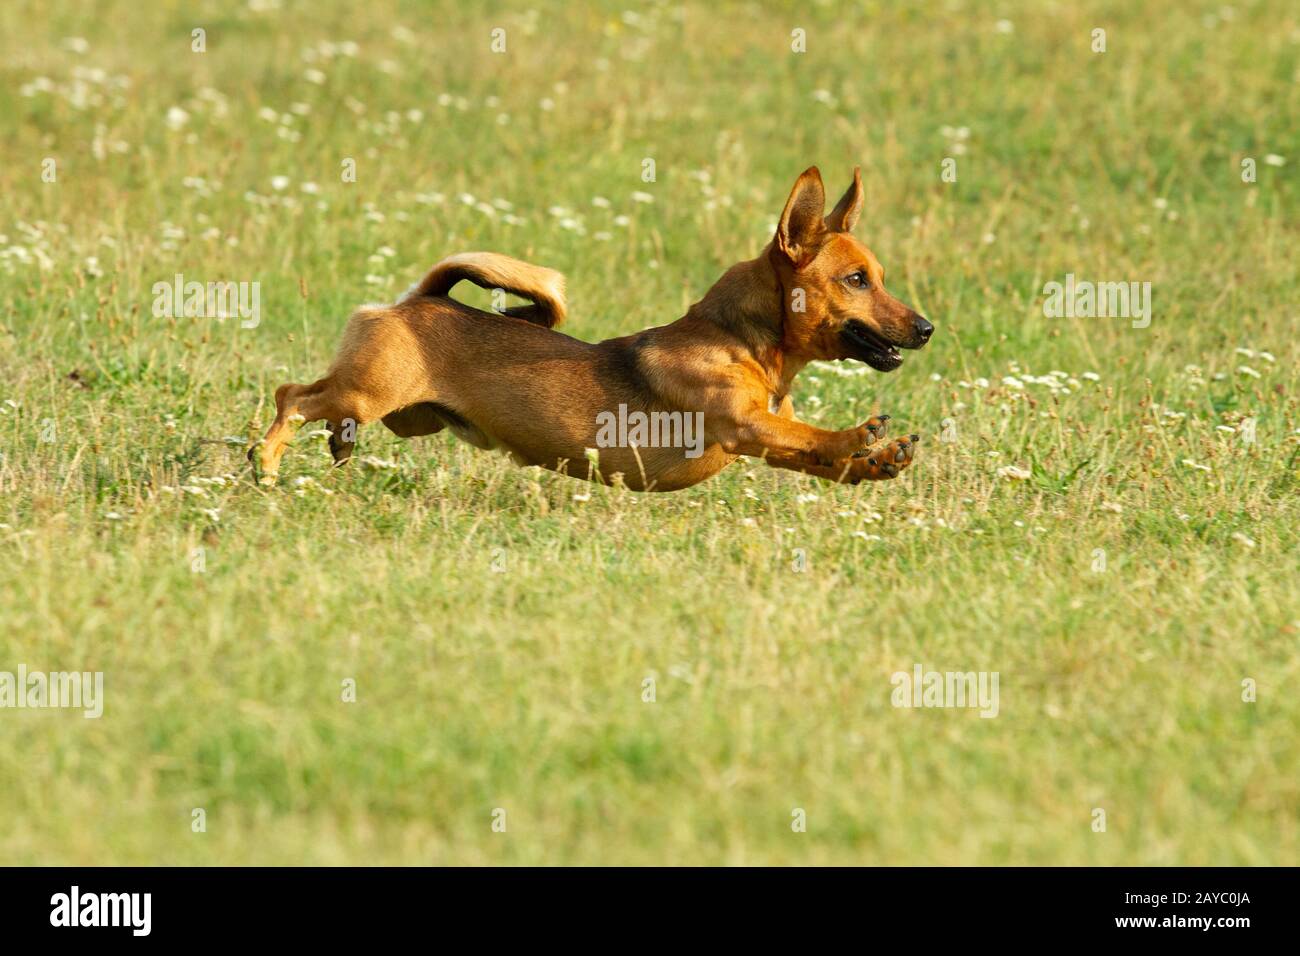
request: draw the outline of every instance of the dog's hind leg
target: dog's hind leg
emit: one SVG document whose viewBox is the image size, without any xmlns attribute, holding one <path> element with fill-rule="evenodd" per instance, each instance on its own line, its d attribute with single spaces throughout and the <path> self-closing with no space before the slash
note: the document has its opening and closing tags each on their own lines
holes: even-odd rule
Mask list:
<svg viewBox="0 0 1300 956">
<path fill-rule="evenodd" d="M 340 421 L 327 421 L 326 427 L 329 432 L 329 448 L 336 466 L 344 465 L 351 457 L 356 441 L 357 422 L 351 418 Z"/>
<path fill-rule="evenodd" d="M 280 458 L 298 429 L 306 420 L 299 410 L 300 400 L 318 391 L 324 384 L 325 380 L 320 380 L 310 385 L 287 383 L 281 386 L 275 391 L 276 417 L 260 442 L 249 449 L 247 454 L 248 460 L 260 469 L 259 483 L 272 486 L 277 478 Z"/>
<path fill-rule="evenodd" d="M 327 376 L 309 385 L 285 384 L 276 391 L 277 416 L 259 446 L 249 450 L 249 461 L 256 459 L 261 469 L 260 483 L 273 486 L 278 476 L 280 459 L 297 430 L 304 422 L 326 420 L 331 432 L 330 446 L 336 463 L 343 463 L 350 457 L 355 441 L 355 428 L 377 417 L 373 401 L 355 390 L 343 387 L 334 376 Z"/>
</svg>

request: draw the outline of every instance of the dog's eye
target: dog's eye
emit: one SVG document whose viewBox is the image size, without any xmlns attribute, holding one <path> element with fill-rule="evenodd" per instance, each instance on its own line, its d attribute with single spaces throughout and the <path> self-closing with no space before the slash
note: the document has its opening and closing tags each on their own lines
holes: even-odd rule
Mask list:
<svg viewBox="0 0 1300 956">
<path fill-rule="evenodd" d="M 865 273 L 860 270 L 846 277 L 844 281 L 853 288 L 864 289 L 869 287 L 869 282 Z"/>
</svg>

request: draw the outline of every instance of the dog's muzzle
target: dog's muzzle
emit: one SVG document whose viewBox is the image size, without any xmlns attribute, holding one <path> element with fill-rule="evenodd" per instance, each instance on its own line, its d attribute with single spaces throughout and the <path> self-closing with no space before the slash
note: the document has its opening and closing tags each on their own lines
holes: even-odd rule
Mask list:
<svg viewBox="0 0 1300 956">
<path fill-rule="evenodd" d="M 899 349 L 919 349 L 927 343 L 934 330 L 933 324 L 917 314 L 913 319 L 912 335 L 907 342 L 897 343 L 890 341 L 858 319 L 849 319 L 841 329 L 841 338 L 852 357 L 862 361 L 878 371 L 886 372 L 895 370 L 904 362 Z"/>
</svg>

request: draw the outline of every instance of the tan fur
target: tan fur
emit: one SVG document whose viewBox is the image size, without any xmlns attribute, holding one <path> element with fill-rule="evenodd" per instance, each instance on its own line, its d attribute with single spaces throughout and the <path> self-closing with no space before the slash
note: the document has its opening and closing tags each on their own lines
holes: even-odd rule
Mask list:
<svg viewBox="0 0 1300 956">
<path fill-rule="evenodd" d="M 675 490 L 704 481 L 741 455 L 763 458 L 771 465 L 845 482 L 891 478 L 910 464 L 916 435 L 873 448 L 884 436 L 886 415 L 838 432 L 816 428 L 795 419 L 789 393 L 794 376 L 810 361 L 858 358 L 888 371 L 902 361 L 890 347 L 920 348 L 933 327 L 883 290 L 883 271 L 872 253 L 848 233 L 862 208 L 860 175 L 826 218 L 821 177 L 814 166 L 796 181 L 775 238 L 758 258 L 735 265 L 678 322 L 592 345 L 554 331 L 565 315 L 564 282 L 560 273 L 490 252 L 456 255 L 437 264 L 405 299 L 391 306 L 360 308 L 348 322 L 337 356 L 325 377 L 308 385 L 285 384 L 276 391 L 277 416 L 254 456 L 270 484 L 297 423 L 325 419 L 331 432 L 331 450 L 340 464 L 351 455 L 357 426 L 378 420 L 405 438 L 447 429 L 478 447 L 502 449 L 518 461 L 601 481 L 619 480 L 636 490 Z M 700 455 L 692 458 L 683 447 L 602 447 L 596 469 L 585 458 L 586 449 L 597 448 L 600 416 L 623 405 L 628 411 L 703 414 Z M 473 309 L 447 296 L 461 279 L 533 300 L 532 304 L 500 314 Z"/>
<path fill-rule="evenodd" d="M 407 297 L 445 297 L 460 280 L 467 280 L 488 290 L 498 289 L 534 301 L 532 306 L 504 308 L 504 314 L 516 316 L 552 329 L 563 321 L 566 312 L 564 276 L 557 271 L 523 262 L 503 255 L 486 252 L 456 254 L 438 263 Z"/>
</svg>

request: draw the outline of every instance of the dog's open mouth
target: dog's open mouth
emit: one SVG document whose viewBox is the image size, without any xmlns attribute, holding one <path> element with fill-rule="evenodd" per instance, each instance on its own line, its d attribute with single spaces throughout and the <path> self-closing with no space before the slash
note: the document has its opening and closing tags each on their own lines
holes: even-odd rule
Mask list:
<svg viewBox="0 0 1300 956">
<path fill-rule="evenodd" d="M 842 340 L 849 346 L 852 357 L 861 360 L 876 370 L 884 372 L 892 371 L 901 366 L 903 360 L 898 347 L 890 344 L 859 320 L 851 319 L 846 323 L 841 331 Z"/>
</svg>

